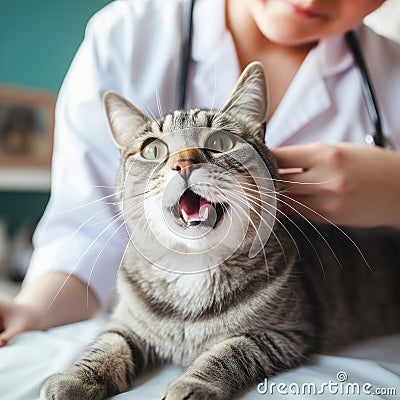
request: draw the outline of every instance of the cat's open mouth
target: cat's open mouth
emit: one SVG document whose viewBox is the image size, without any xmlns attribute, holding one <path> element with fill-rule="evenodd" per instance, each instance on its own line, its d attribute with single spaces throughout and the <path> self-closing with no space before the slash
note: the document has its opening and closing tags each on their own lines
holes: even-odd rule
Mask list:
<svg viewBox="0 0 400 400">
<path fill-rule="evenodd" d="M 182 195 L 179 200 L 177 210 L 180 217 L 186 226 L 196 226 L 201 224 L 214 227 L 221 219 L 228 206 L 223 203 L 214 203 L 202 197 L 188 189 Z"/>
</svg>

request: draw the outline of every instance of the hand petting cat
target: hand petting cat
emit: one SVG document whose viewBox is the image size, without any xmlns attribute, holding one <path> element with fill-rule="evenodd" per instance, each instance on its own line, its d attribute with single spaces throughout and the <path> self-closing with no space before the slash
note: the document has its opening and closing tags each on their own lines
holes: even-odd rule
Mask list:
<svg viewBox="0 0 400 400">
<path fill-rule="evenodd" d="M 384 226 L 400 228 L 400 206 L 398 201 L 400 194 L 400 155 L 375 147 L 346 143 L 334 144 L 314 143 L 305 145 L 287 146 L 274 149 L 273 153 L 278 163 L 279 168 L 283 169 L 282 174 L 286 190 L 282 191 L 280 204 L 284 212 L 292 213 L 296 210 L 306 217 L 317 222 L 330 222 L 340 225 L 363 227 Z M 303 172 L 296 173 L 290 172 L 291 168 L 296 168 Z M 289 173 L 285 173 L 286 168 Z"/>
</svg>

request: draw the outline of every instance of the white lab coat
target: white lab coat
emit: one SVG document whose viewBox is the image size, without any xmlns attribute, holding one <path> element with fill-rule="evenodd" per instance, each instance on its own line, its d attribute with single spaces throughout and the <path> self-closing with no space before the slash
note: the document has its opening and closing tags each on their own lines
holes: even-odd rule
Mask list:
<svg viewBox="0 0 400 400">
<path fill-rule="evenodd" d="M 158 116 L 176 107 L 183 0 L 132 0 L 113 2 L 95 15 L 89 22 L 84 40 L 67 74 L 58 99 L 52 175 L 52 192 L 50 202 L 34 237 L 35 249 L 26 281 L 51 270 L 66 271 L 89 283 L 104 307 L 113 293 L 115 277 L 128 240 L 122 219 L 118 214 L 114 196 L 119 160 L 118 152 L 111 140 L 102 107 L 102 92 L 112 89 L 119 92 L 148 114 Z M 309 53 L 268 125 L 266 139 L 267 145 L 276 146 L 317 141 L 333 142 L 346 141 L 363 142 L 366 134 L 374 132 L 362 96 L 359 76 L 341 35 L 322 40 L 318 46 Z M 197 0 L 194 11 L 192 56 L 188 82 L 187 107 L 217 107 L 223 103 L 236 83 L 240 73 L 238 61 L 231 35 L 226 29 L 224 18 L 224 0 Z M 363 25 L 358 30 L 358 36 L 373 79 L 382 113 L 384 131 L 400 150 L 400 49 L 398 45 L 377 35 Z M 160 99 L 161 111 L 157 106 L 157 95 Z"/>
</svg>

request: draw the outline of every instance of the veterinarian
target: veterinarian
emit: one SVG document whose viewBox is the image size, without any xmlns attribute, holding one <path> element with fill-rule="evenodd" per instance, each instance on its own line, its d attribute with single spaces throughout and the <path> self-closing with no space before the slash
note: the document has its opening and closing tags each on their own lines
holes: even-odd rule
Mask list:
<svg viewBox="0 0 400 400">
<path fill-rule="evenodd" d="M 184 104 L 186 108 L 220 106 L 228 96 L 240 73 L 250 61 L 260 60 L 264 66 L 269 87 L 269 109 L 266 139 L 283 171 L 292 206 L 311 220 L 366 227 L 382 225 L 400 228 L 400 155 L 388 149 L 400 150 L 400 47 L 361 24 L 364 17 L 382 4 L 382 0 L 196 0 L 193 11 Z M 114 204 L 119 156 L 108 132 L 102 106 L 102 93 L 110 89 L 119 92 L 152 116 L 176 108 L 181 69 L 183 26 L 188 25 L 183 12 L 185 0 L 131 0 L 113 2 L 95 15 L 89 23 L 84 40 L 68 72 L 58 98 L 50 203 L 34 237 L 35 250 L 24 286 L 15 299 L 0 296 L 0 347 L 20 332 L 35 329 L 44 329 L 89 318 L 101 307 L 107 307 L 113 292 L 115 278 L 127 241 L 127 236 Z M 367 106 L 360 71 L 344 34 L 352 29 L 364 59 L 378 104 L 383 147 L 372 145 L 376 137 L 376 123 Z"/>
</svg>

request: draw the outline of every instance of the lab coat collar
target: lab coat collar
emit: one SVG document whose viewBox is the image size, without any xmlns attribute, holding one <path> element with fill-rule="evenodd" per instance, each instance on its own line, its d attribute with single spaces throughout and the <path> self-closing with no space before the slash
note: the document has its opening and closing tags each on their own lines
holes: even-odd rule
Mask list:
<svg viewBox="0 0 400 400">
<path fill-rule="evenodd" d="M 343 34 L 322 39 L 316 47 L 309 52 L 267 126 L 266 140 L 269 145 L 274 147 L 290 142 L 290 138 L 330 107 L 332 102 L 326 82 L 329 77 L 336 76 L 351 67 L 354 63 L 353 58 L 346 45 Z M 220 88 L 216 92 L 215 105 L 222 104 L 236 83 L 240 73 L 240 68 L 233 40 L 226 27 L 225 18 L 225 5 L 224 0 L 217 2 L 213 0 L 198 0 L 195 5 L 193 20 L 192 60 L 198 64 L 198 74 L 197 78 L 203 82 L 203 90 L 209 91 L 208 96 L 200 96 L 204 98 L 214 98 L 215 84 Z M 214 84 L 214 74 L 216 67 L 225 72 L 216 74 L 217 80 Z M 199 104 L 197 106 L 208 106 L 205 104 Z M 202 33 L 196 35 L 196 31 Z"/>
<path fill-rule="evenodd" d="M 344 35 L 336 35 L 321 40 L 317 47 L 312 51 L 317 54 L 311 55 L 318 59 L 319 67 L 321 72 L 321 76 L 326 77 L 337 75 L 343 72 L 354 65 L 354 59 L 345 42 Z"/>
<path fill-rule="evenodd" d="M 352 67 L 354 63 L 353 58 L 346 45 L 343 35 L 329 37 L 321 40 L 315 48 L 311 50 L 303 62 L 297 73 L 286 92 L 277 109 L 271 118 L 267 126 L 266 141 L 268 145 L 273 147 L 285 144 L 290 144 L 295 141 L 299 141 L 299 137 L 292 141 L 292 139 L 297 134 L 316 118 L 329 109 L 332 105 L 331 95 L 327 83 L 328 79 L 337 76 Z"/>
<path fill-rule="evenodd" d="M 267 125 L 266 137 L 266 141 L 269 146 L 274 147 L 290 142 L 291 138 L 308 124 L 315 118 L 329 108 L 331 104 L 331 99 L 324 80 L 320 71 L 316 56 L 310 52 L 302 64 L 287 90 L 279 105 L 275 111 Z"/>
</svg>

